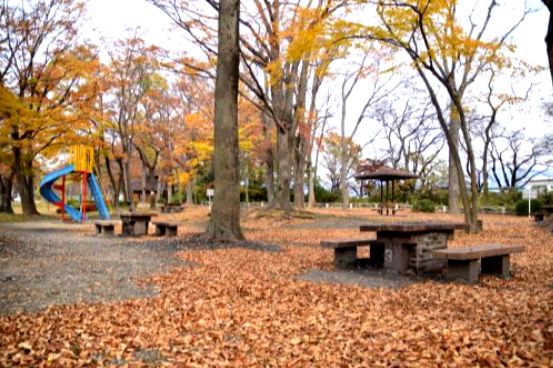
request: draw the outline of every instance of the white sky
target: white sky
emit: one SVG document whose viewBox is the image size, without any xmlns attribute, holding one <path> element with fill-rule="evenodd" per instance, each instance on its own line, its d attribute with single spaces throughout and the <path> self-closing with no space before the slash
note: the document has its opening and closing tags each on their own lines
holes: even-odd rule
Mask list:
<svg viewBox="0 0 553 368">
<path fill-rule="evenodd" d="M 143 0 L 90 0 L 87 4 L 87 18 L 84 23 L 84 33 L 95 43 L 107 45 L 118 39 L 124 38 L 138 29 L 138 35 L 148 42 L 176 51 L 186 50 L 187 46 L 180 37 L 182 31 L 172 28 L 171 20 L 157 8 Z M 523 104 L 510 110 L 503 116 L 504 120 L 509 120 L 512 128 L 525 126 L 530 136 L 539 137 L 544 134 L 544 129 L 553 129 L 551 122 L 546 122 L 542 107 L 544 101 L 550 101 L 552 94 L 552 89 L 548 70 L 532 77 L 535 85 L 529 99 Z M 548 13 L 540 0 L 527 0 L 528 6 L 538 11 L 528 15 L 526 20 L 516 31 L 514 35 L 514 42 L 517 46 L 517 54 L 521 59 L 530 63 L 547 67 L 547 61 L 544 38 L 546 33 L 548 17 Z M 520 15 L 522 0 L 505 0 L 501 2 L 500 14 L 494 26 L 503 29 L 508 24 L 512 24 Z M 371 126 L 360 129 L 355 139 L 358 143 L 363 144 L 363 137 L 371 133 Z M 353 108 L 350 117 L 357 117 Z M 373 156 L 372 152 L 366 152 L 367 156 Z M 489 1 L 483 1 L 484 5 Z"/>
</svg>

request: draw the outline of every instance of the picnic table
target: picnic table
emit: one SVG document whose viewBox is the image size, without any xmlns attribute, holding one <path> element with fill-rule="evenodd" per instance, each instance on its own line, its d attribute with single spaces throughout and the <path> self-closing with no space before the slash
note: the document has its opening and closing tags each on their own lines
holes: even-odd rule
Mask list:
<svg viewBox="0 0 553 368">
<path fill-rule="evenodd" d="M 448 240 L 452 238 L 455 229 L 466 229 L 465 223 L 447 222 L 392 222 L 388 223 L 371 223 L 360 226 L 360 232 L 375 231 L 377 236 L 377 241 L 384 244 L 383 261 L 384 268 L 395 270 L 393 271 L 403 272 L 411 268 L 418 272 L 439 269 L 445 266 L 446 262 L 442 259 L 437 259 L 431 255 L 433 251 L 439 249 L 447 249 Z"/>
<path fill-rule="evenodd" d="M 148 229 L 151 218 L 158 215 L 154 213 L 129 212 L 120 214 L 120 217 L 122 221 L 122 235 L 129 235 L 133 236 L 146 235 L 148 234 Z"/>
</svg>

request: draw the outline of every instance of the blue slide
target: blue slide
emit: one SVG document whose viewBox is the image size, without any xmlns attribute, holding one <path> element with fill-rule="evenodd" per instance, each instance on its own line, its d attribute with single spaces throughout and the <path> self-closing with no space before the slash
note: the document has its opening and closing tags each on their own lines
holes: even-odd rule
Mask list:
<svg viewBox="0 0 553 368">
<path fill-rule="evenodd" d="M 53 186 L 56 180 L 64 176 L 75 172 L 73 164 L 48 174 L 43 178 L 40 184 L 40 194 L 48 201 L 55 204 L 60 202 L 61 200 L 54 190 Z M 94 174 L 90 173 L 87 180 L 90 191 L 95 203 L 100 216 L 103 219 L 110 219 L 110 215 L 102 194 L 100 187 Z M 81 211 L 66 204 L 64 206 L 65 211 L 74 221 L 82 221 L 82 215 Z"/>
</svg>

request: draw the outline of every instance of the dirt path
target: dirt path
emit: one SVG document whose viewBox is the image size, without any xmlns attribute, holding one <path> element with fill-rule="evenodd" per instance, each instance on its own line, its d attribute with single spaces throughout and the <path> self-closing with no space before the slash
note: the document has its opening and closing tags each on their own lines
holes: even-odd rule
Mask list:
<svg viewBox="0 0 553 368">
<path fill-rule="evenodd" d="M 175 266 L 187 266 L 187 264 L 175 257 L 175 253 L 180 248 L 175 240 L 154 238 L 134 239 L 117 237 L 111 238 L 94 237 L 91 225 L 64 224 L 57 221 L 34 221 L 22 223 L 0 224 L 0 314 L 10 314 L 18 311 L 33 312 L 46 308 L 50 305 L 75 303 L 80 301 L 87 302 L 110 301 L 144 297 L 155 295 L 156 291 L 150 287 L 139 287 L 134 279 L 157 273 L 162 273 Z"/>
</svg>

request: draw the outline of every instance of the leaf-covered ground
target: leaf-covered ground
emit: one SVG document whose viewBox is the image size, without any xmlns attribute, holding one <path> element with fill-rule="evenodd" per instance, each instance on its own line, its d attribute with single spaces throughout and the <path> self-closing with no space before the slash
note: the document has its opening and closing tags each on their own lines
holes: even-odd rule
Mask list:
<svg viewBox="0 0 553 368">
<path fill-rule="evenodd" d="M 358 209 L 344 213 L 336 210 L 319 210 L 314 219 L 282 220 L 272 217 L 244 216 L 243 226 L 248 240 L 281 246 L 279 251 L 261 251 L 254 248 L 242 247 L 186 249 L 177 254 L 184 260 L 195 263 L 197 267 L 175 267 L 170 272 L 141 281 L 159 288 L 159 294 L 153 297 L 118 302 L 56 306 L 34 314 L 19 314 L 0 317 L 0 366 L 92 366 L 107 365 L 150 366 L 344 366 L 534 366 L 553 367 L 553 235 L 524 218 L 483 215 L 485 231 L 474 236 L 457 231 L 451 246 L 463 246 L 485 242 L 526 245 L 527 252 L 512 256 L 512 279 L 507 281 L 491 277 L 481 278 L 480 285 L 474 286 L 439 281 L 423 280 L 397 288 L 369 288 L 356 285 L 303 281 L 300 276 L 314 269 L 332 271 L 332 252 L 318 248 L 320 239 L 361 236 L 357 230 L 359 222 L 382 219 L 370 211 Z M 170 216 L 183 224 L 182 239 L 202 229 L 206 216 L 205 209 L 187 209 L 185 213 Z M 444 220 L 454 218 L 440 214 L 426 215 L 402 214 L 401 221 L 428 218 Z"/>
</svg>

